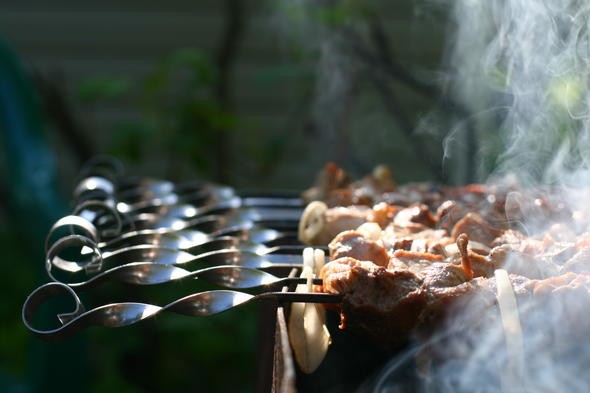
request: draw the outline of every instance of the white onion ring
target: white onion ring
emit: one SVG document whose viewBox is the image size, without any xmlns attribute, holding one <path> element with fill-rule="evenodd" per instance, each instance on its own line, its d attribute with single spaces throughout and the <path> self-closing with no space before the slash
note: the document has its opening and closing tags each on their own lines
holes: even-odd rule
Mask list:
<svg viewBox="0 0 590 393">
<path fill-rule="evenodd" d="M 314 252 L 314 271 L 315 275 L 318 275 L 325 263 L 325 253 L 323 250 L 319 249 L 315 249 Z"/>
<path fill-rule="evenodd" d="M 330 335 L 325 325 L 325 310 L 320 304 L 306 303 L 292 303 L 290 313 L 288 324 L 289 338 L 297 363 L 304 373 L 310 373 L 317 369 L 323 360 L 326 354 L 331 341 Z M 324 261 L 324 254 L 322 250 L 315 250 L 309 247 L 304 249 L 303 254 L 303 266 L 301 277 L 306 278 L 308 283 L 297 285 L 296 292 L 312 292 L 312 280 L 315 275 L 313 271 Z"/>
<path fill-rule="evenodd" d="M 325 212 L 327 211 L 328 207 L 324 202 L 318 201 L 313 201 L 304 210 L 301 217 L 298 228 L 298 236 L 300 241 L 305 244 L 312 244 L 314 239 L 320 234 L 324 227 L 326 222 Z"/>
<path fill-rule="evenodd" d="M 494 273 L 497 285 L 497 298 L 504 332 L 507 351 L 507 364 L 505 376 L 502 381 L 503 387 L 507 391 L 522 385 L 524 374 L 524 344 L 516 297 L 506 269 L 497 269 Z"/>
</svg>

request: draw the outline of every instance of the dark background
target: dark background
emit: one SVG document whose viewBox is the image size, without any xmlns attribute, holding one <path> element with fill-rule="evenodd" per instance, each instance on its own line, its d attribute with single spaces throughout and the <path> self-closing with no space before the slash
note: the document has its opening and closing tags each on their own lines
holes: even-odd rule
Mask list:
<svg viewBox="0 0 590 393">
<path fill-rule="evenodd" d="M 441 160 L 446 126 L 470 117 L 461 104 L 448 95 L 442 74 L 445 62 L 448 11 L 443 4 L 415 1 L 263 1 L 243 0 L 201 1 L 85 2 L 63 0 L 57 1 L 3 1 L 0 5 L 1 78 L 0 161 L 0 245 L 3 274 L 0 335 L 0 389 L 4 392 L 100 392 L 253 391 L 256 356 L 257 310 L 253 305 L 214 317 L 202 319 L 164 315 L 155 320 L 124 329 L 90 329 L 62 343 L 45 343 L 30 335 L 19 318 L 25 296 L 48 279 L 43 270 L 43 240 L 52 222 L 71 211 L 70 198 L 77 174 L 84 162 L 97 155 L 112 155 L 123 162 L 129 174 L 159 177 L 174 181 L 211 180 L 243 189 L 303 190 L 327 161 L 335 161 L 358 177 L 382 162 L 390 166 L 397 182 L 428 181 L 459 183 L 476 180 L 470 154 L 457 154 L 450 162 Z M 460 137 L 463 151 L 475 151 L 468 123 Z M 126 289 L 114 288 L 115 294 L 124 294 Z"/>
</svg>

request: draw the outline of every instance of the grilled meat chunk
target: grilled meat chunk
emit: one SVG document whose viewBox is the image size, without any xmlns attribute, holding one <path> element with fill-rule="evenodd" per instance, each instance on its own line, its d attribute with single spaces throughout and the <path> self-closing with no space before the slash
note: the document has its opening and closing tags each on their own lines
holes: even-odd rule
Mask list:
<svg viewBox="0 0 590 393">
<path fill-rule="evenodd" d="M 459 235 L 464 233 L 468 235 L 470 239 L 484 244 L 489 245 L 501 234 L 501 230 L 490 225 L 480 214 L 474 213 L 468 213 L 455 224 L 450 236 L 456 240 Z"/>
<path fill-rule="evenodd" d="M 393 221 L 393 226 L 402 227 L 410 231 L 417 232 L 429 228 L 433 228 L 436 224 L 436 220 L 430 212 L 428 206 L 421 204 L 417 204 L 399 211 Z"/>
<path fill-rule="evenodd" d="M 382 245 L 375 241 L 367 239 L 360 233 L 356 231 L 351 230 L 342 232 L 335 237 L 329 245 L 330 257 L 333 260 L 344 257 L 350 257 L 364 261 L 370 261 L 379 266 L 387 266 L 389 259 L 387 251 Z"/>
<path fill-rule="evenodd" d="M 341 306 L 341 328 L 349 328 L 362 332 L 376 342 L 382 343 L 387 348 L 398 348 L 404 345 L 418 322 L 418 318 L 426 302 L 426 294 L 422 288 L 422 278 L 407 270 L 399 270 L 389 271 L 383 267 L 367 261 L 359 261 L 349 257 L 342 257 L 325 265 L 320 274 L 324 284 L 319 291 L 344 295 Z"/>
</svg>

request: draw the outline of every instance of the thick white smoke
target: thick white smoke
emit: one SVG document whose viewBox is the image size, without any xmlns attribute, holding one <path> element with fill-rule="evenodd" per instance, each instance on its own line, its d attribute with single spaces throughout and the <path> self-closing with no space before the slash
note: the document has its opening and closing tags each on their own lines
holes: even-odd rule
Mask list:
<svg viewBox="0 0 590 393">
<path fill-rule="evenodd" d="M 481 162 L 493 161 L 492 167 L 487 169 L 494 179 L 512 177 L 518 179 L 520 189 L 536 190 L 532 195 L 560 194 L 578 214 L 588 217 L 587 193 L 572 192 L 572 186 L 590 187 L 590 97 L 588 86 L 590 71 L 590 2 L 575 0 L 458 0 L 450 2 L 452 31 L 447 64 L 449 74 L 449 89 L 459 102 L 468 103 L 476 121 L 481 150 L 477 153 Z M 506 350 L 506 337 L 496 306 L 483 310 L 468 304 L 462 306 L 439 335 L 421 349 L 425 354 L 412 353 L 390 365 L 380 376 L 371 391 L 388 392 L 410 390 L 418 392 L 571 392 L 580 393 L 590 391 L 590 380 L 585 369 L 590 362 L 590 349 L 583 333 L 588 326 L 588 304 L 581 304 L 580 297 L 573 291 L 540 300 L 532 296 L 519 299 L 518 310 L 525 334 L 523 370 L 515 377 L 510 365 L 510 349 Z M 536 198 L 523 192 L 511 194 L 507 201 L 507 214 L 523 224 L 520 229 L 529 234 L 548 228 L 551 223 L 542 222 L 543 215 L 530 210 L 536 203 L 525 203 L 524 198 Z M 418 385 L 408 386 L 400 377 L 407 366 L 420 368 L 421 363 L 438 357 L 441 362 L 418 379 Z M 562 230 L 563 241 L 576 243 L 575 236 L 568 238 L 566 234 L 581 230 L 572 227 Z M 448 135 L 447 154 L 451 155 L 458 135 Z M 587 231 L 588 222 L 579 223 Z"/>
<path fill-rule="evenodd" d="M 483 1 L 462 0 L 453 2 L 452 22 L 455 29 L 450 54 L 449 65 L 452 76 L 452 89 L 462 102 L 470 103 L 472 113 L 483 113 L 479 126 L 479 136 L 483 150 L 479 153 L 482 161 L 494 154 L 496 174 L 516 173 L 521 181 L 548 184 L 576 182 L 589 179 L 579 178 L 587 173 L 590 148 L 588 77 L 590 69 L 590 39 L 588 29 L 589 6 L 585 1 L 551 0 L 513 0 Z"/>
</svg>

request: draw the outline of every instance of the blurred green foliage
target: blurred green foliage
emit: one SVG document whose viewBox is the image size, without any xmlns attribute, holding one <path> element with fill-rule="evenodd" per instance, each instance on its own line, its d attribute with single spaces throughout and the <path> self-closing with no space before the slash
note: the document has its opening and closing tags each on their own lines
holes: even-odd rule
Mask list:
<svg viewBox="0 0 590 393">
<path fill-rule="evenodd" d="M 219 164 L 216 157 L 219 131 L 235 130 L 238 123 L 237 117 L 229 111 L 224 109 L 215 94 L 215 90 L 219 83 L 219 75 L 208 56 L 198 49 L 184 49 L 175 52 L 159 61 L 145 77 L 135 79 L 104 75 L 87 79 L 79 88 L 79 97 L 82 102 L 89 104 L 98 104 L 110 101 L 125 100 L 139 112 L 138 118 L 133 121 L 117 125 L 108 153 L 121 158 L 137 162 L 151 158 L 150 154 L 156 152 L 160 155 L 159 160 L 164 163 L 171 162 L 173 168 L 178 168 L 179 160 L 205 177 L 211 177 L 215 166 Z M 171 175 L 176 176 L 173 169 Z"/>
<path fill-rule="evenodd" d="M 130 84 L 128 79 L 124 78 L 117 78 L 110 76 L 94 76 L 85 80 L 79 89 L 78 96 L 80 102 L 92 102 L 101 99 L 113 99 L 119 97 L 130 89 Z"/>
<path fill-rule="evenodd" d="M 282 2 L 279 6 L 288 17 L 294 20 L 299 20 L 311 18 L 317 23 L 330 27 L 335 27 L 343 25 L 367 16 L 375 11 L 375 7 L 365 1 L 357 0 L 341 0 L 343 1 L 333 2 L 328 5 L 319 3 L 315 5 L 313 4 L 305 4 L 293 2 Z"/>
</svg>

